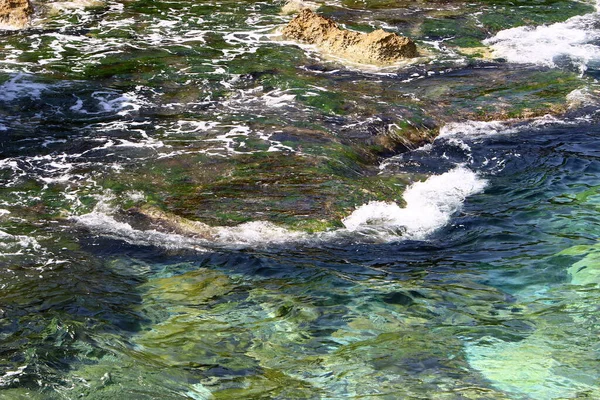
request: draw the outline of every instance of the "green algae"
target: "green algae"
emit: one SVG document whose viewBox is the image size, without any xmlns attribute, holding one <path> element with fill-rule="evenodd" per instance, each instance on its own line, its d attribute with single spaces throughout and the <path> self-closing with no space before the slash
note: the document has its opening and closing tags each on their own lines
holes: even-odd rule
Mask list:
<svg viewBox="0 0 600 400">
<path fill-rule="evenodd" d="M 598 388 L 594 381 L 598 375 L 594 359 L 600 345 L 595 338 L 591 339 L 584 348 L 577 346 L 578 338 L 588 337 L 595 324 L 593 315 L 597 307 L 593 298 L 597 293 L 597 289 L 587 289 L 572 286 L 561 288 L 554 288 L 546 291 L 543 297 L 524 303 L 527 311 L 526 315 L 537 327 L 531 335 L 520 341 L 508 341 L 490 337 L 484 337 L 467 347 L 471 364 L 485 375 L 499 389 L 517 396 L 527 396 L 534 399 L 561 398 L 593 398 L 598 396 Z M 585 377 L 580 373 L 583 367 L 589 375 Z M 526 364 L 527 368 L 520 367 Z"/>
</svg>

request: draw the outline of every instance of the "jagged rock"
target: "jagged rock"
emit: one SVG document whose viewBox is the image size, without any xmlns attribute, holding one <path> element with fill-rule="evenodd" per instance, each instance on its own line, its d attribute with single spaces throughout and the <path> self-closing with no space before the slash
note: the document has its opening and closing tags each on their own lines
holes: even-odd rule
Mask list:
<svg viewBox="0 0 600 400">
<path fill-rule="evenodd" d="M 321 16 L 308 9 L 304 9 L 283 29 L 283 35 L 287 38 L 296 40 L 300 42 L 315 45 L 323 52 L 359 63 L 382 65 L 390 64 L 404 58 L 410 58 L 418 56 L 416 45 L 411 39 L 381 30 L 377 30 L 368 34 L 364 34 L 340 29 L 338 25 L 330 19 Z"/>
<path fill-rule="evenodd" d="M 21 29 L 27 26 L 30 20 L 30 17 L 33 12 L 33 8 L 29 0 L 0 0 L 0 28 L 4 28 Z"/>
</svg>

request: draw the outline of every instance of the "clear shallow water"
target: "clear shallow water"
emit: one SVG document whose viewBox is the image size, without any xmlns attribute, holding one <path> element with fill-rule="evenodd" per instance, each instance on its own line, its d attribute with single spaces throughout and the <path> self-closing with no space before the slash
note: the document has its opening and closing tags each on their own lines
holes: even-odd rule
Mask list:
<svg viewBox="0 0 600 400">
<path fill-rule="evenodd" d="M 28 32 L 4 34 L 0 100 L 0 367 L 0 399 L 88 398 L 177 399 L 233 398 L 425 398 L 534 399 L 599 397 L 597 317 L 598 307 L 598 120 L 594 71 L 569 64 L 547 66 L 476 60 L 461 53 L 448 24 L 466 20 L 461 36 L 480 41 L 518 22 L 493 20 L 492 13 L 528 16 L 528 7 L 481 3 L 474 22 L 472 5 L 396 8 L 381 4 L 331 4 L 325 10 L 356 29 L 386 24 L 413 34 L 430 54 L 414 64 L 383 71 L 364 70 L 321 59 L 319 55 L 275 40 L 273 29 L 285 21 L 275 4 L 116 2 L 97 9 L 64 13 Z M 213 226 L 210 237 L 192 237 L 138 221 L 133 210 L 146 204 Z M 382 135 L 413 131 L 440 133 L 431 145 L 405 147 L 382 142 Z M 506 122 L 464 122 L 468 119 L 534 115 L 570 105 L 565 116 Z"/>
</svg>

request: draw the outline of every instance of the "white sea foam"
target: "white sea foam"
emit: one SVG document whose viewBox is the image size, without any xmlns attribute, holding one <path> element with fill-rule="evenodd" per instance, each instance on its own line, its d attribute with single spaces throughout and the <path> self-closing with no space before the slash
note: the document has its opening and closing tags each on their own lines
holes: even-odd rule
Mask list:
<svg viewBox="0 0 600 400">
<path fill-rule="evenodd" d="M 227 244 L 250 245 L 283 244 L 293 242 L 299 242 L 308 238 L 308 234 L 298 231 L 289 230 L 278 226 L 268 222 L 259 221 L 245 223 L 234 227 L 222 227 L 218 229 L 217 240 L 220 244 L 227 245 Z"/>
<path fill-rule="evenodd" d="M 358 208 L 349 216 L 342 221 L 346 228 L 350 231 L 380 231 L 385 235 L 396 235 L 401 233 L 403 238 L 421 240 L 448 223 L 452 215 L 460 209 L 466 197 L 483 191 L 486 185 L 486 181 L 465 167 L 458 167 L 446 173 L 432 176 L 425 181 L 415 183 L 408 188 L 403 195 L 406 205 L 403 209 L 395 203 L 371 202 Z"/>
<path fill-rule="evenodd" d="M 31 81 L 26 74 L 19 73 L 7 81 L 0 85 L 0 101 L 13 101 L 20 98 L 27 97 L 34 99 L 39 99 L 43 91 L 47 90 L 51 87 L 49 85 Z"/>
<path fill-rule="evenodd" d="M 590 88 L 579 88 L 581 89 L 576 89 L 569 93 L 566 97 L 566 99 L 570 108 L 577 108 L 589 106 L 597 106 L 600 102 L 600 92 L 597 91 Z"/>
<path fill-rule="evenodd" d="M 119 115 L 125 115 L 133 111 L 134 112 L 140 110 L 143 106 L 149 104 L 145 100 L 133 92 L 129 92 L 121 94 L 117 94 L 111 91 L 99 91 L 93 93 L 92 97 L 98 101 L 98 105 L 104 112 L 115 112 Z M 78 111 L 88 113 L 83 110 L 78 110 Z"/>
<path fill-rule="evenodd" d="M 494 57 L 501 57 L 512 63 L 536 64 L 551 67 L 557 67 L 565 65 L 572 65 L 578 68 L 583 73 L 591 62 L 600 62 L 600 47 L 596 44 L 600 37 L 600 19 L 597 13 L 571 18 L 565 22 L 535 27 L 526 26 L 508 29 L 499 32 L 494 36 L 485 40 L 484 44 L 491 45 Z"/>
<path fill-rule="evenodd" d="M 492 135 L 516 133 L 519 130 L 513 126 L 510 122 L 504 121 L 465 121 L 467 122 L 455 123 L 450 123 L 443 126 L 440 130 L 437 138 L 442 139 L 451 138 L 467 137 L 471 138 L 492 136 Z"/>
<path fill-rule="evenodd" d="M 34 251 L 38 251 L 42 250 L 42 247 L 36 239 L 32 237 L 24 235 L 13 235 L 1 230 L 0 231 L 0 256 L 9 256 L 22 255 Z"/>
<path fill-rule="evenodd" d="M 205 142 L 219 144 L 202 151 L 202 152 L 208 155 L 215 155 L 219 156 L 241 154 L 251 154 L 265 150 L 254 151 L 250 149 L 246 149 L 246 144 L 243 138 L 256 138 L 262 140 L 264 143 L 269 145 L 267 152 L 278 152 L 282 151 L 289 152 L 296 152 L 293 148 L 285 145 L 278 141 L 271 139 L 271 135 L 265 133 L 261 131 L 253 131 L 250 127 L 241 125 L 231 126 L 229 130 L 211 139 L 205 139 Z"/>
<path fill-rule="evenodd" d="M 203 251 L 210 247 L 259 247 L 276 244 L 282 244 L 306 240 L 309 236 L 302 232 L 289 230 L 264 221 L 257 221 L 246 223 L 233 227 L 216 227 L 212 232 L 215 236 L 210 239 L 190 237 L 173 233 L 167 233 L 154 230 L 137 230 L 127 223 L 118 221 L 108 213 L 95 209 L 93 212 L 72 218 L 75 222 L 85 226 L 95 232 L 107 237 L 118 239 L 136 245 L 150 245 L 170 249 L 187 249 Z"/>
<path fill-rule="evenodd" d="M 0 388 L 5 388 L 11 386 L 15 382 L 19 382 L 19 377 L 25 374 L 25 370 L 29 365 L 24 365 L 19 367 L 13 371 L 9 370 L 4 373 L 0 378 Z M 0 27 L 1 29 L 1 24 Z"/>
<path fill-rule="evenodd" d="M 261 108 L 267 107 L 272 108 L 280 108 L 287 105 L 292 105 L 297 95 L 290 93 L 292 89 L 284 90 L 277 89 L 264 93 L 264 87 L 258 87 L 245 90 L 239 90 L 229 99 L 223 103 L 223 106 L 235 110 L 252 106 L 257 106 Z M 239 76 L 237 76 L 228 81 L 222 81 L 221 84 L 228 88 L 232 88 L 233 84 L 239 80 Z"/>
<path fill-rule="evenodd" d="M 260 221 L 251 222 L 232 227 L 216 227 L 207 231 L 211 239 L 191 237 L 173 233 L 167 233 L 154 230 L 136 230 L 130 224 L 116 220 L 113 216 L 115 210 L 112 204 L 115 198 L 111 192 L 98 198 L 98 202 L 92 212 L 78 216 L 72 216 L 72 220 L 99 234 L 128 242 L 135 245 L 150 245 L 170 249 L 187 249 L 203 251 L 208 247 L 254 246 L 258 247 L 271 244 L 280 244 L 300 241 L 308 236 L 304 233 L 285 229 L 268 222 Z M 144 194 L 130 192 L 129 198 L 139 198 Z"/>
</svg>

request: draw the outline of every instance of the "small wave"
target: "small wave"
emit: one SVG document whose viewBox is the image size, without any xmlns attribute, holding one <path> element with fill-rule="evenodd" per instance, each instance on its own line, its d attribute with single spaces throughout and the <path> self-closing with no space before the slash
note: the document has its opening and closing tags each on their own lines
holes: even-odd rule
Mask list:
<svg viewBox="0 0 600 400">
<path fill-rule="evenodd" d="M 246 223 L 233 227 L 217 227 L 210 230 L 214 236 L 209 239 L 191 237 L 175 233 L 168 233 L 155 230 L 137 230 L 127 223 L 118 221 L 112 216 L 102 211 L 96 210 L 90 213 L 75 217 L 73 220 L 97 233 L 135 245 L 149 245 L 169 249 L 186 249 L 198 251 L 204 251 L 209 247 L 260 247 L 268 245 L 298 242 L 306 239 L 307 235 L 302 232 L 289 230 L 264 221 L 257 221 Z"/>
<path fill-rule="evenodd" d="M 319 243 L 339 240 L 364 241 L 368 242 L 377 241 L 391 242 L 401 240 L 424 240 L 435 231 L 448 223 L 453 214 L 459 211 L 467 196 L 483 191 L 487 182 L 465 167 L 458 167 L 446 173 L 432 176 L 423 182 L 418 182 L 410 186 L 403 195 L 406 205 L 403 209 L 395 203 L 373 202 L 360 206 L 350 215 L 342 221 L 346 228 L 313 234 L 287 229 L 266 221 L 253 221 L 233 227 L 215 227 L 203 226 L 202 237 L 194 237 L 184 234 L 163 232 L 155 230 L 137 230 L 128 223 L 119 221 L 112 216 L 114 210 L 109 204 L 114 198 L 101 199 L 93 211 L 87 214 L 72 217 L 72 220 L 99 234 L 128 242 L 137 245 L 151 245 L 164 248 L 204 250 L 210 247 L 258 247 L 299 243 Z M 173 216 L 173 221 L 176 225 L 181 218 Z"/>
<path fill-rule="evenodd" d="M 571 18 L 564 22 L 534 27 L 529 26 L 512 28 L 498 32 L 495 36 L 485 40 L 484 44 L 492 46 L 494 57 L 501 57 L 512 63 L 533 64 L 554 68 L 561 67 L 575 67 L 583 74 L 592 63 L 600 63 L 600 48 L 598 44 L 600 37 L 600 17 L 595 13 Z"/>
<path fill-rule="evenodd" d="M 415 183 L 408 188 L 403 195 L 406 205 L 403 209 L 396 204 L 377 201 L 369 203 L 358 208 L 349 216 L 342 221 L 346 228 L 351 232 L 364 230 L 380 232 L 384 235 L 396 236 L 400 232 L 403 238 L 417 240 L 422 240 L 448 223 L 452 215 L 460 209 L 466 197 L 483 191 L 486 185 L 486 181 L 482 179 L 475 173 L 464 167 L 458 167 L 446 173 L 429 177 L 426 181 Z"/>
<path fill-rule="evenodd" d="M 443 126 L 440 130 L 437 139 L 464 137 L 474 137 L 487 136 L 501 134 L 508 134 L 517 132 L 517 129 L 508 122 L 504 121 L 468 121 L 460 123 L 450 123 Z"/>
<path fill-rule="evenodd" d="M 307 239 L 308 235 L 302 232 L 289 230 L 275 225 L 271 223 L 262 221 L 255 221 L 246 223 L 233 227 L 222 227 L 218 229 L 217 240 L 222 244 L 233 243 L 243 245 L 285 244 L 286 243 L 303 241 Z"/>
<path fill-rule="evenodd" d="M 74 221 L 88 228 L 97 233 L 107 237 L 125 241 L 130 244 L 143 246 L 148 245 L 169 249 L 189 249 L 203 252 L 204 248 L 197 239 L 175 234 L 165 233 L 154 230 L 136 230 L 130 225 L 126 223 L 118 221 L 112 216 L 100 210 L 95 210 L 90 213 L 75 217 L 72 217 Z"/>
<path fill-rule="evenodd" d="M 265 221 L 256 221 L 245 223 L 232 227 L 213 227 L 187 220 L 186 225 L 196 224 L 197 229 L 193 230 L 199 234 L 192 236 L 184 234 L 160 231 L 152 229 L 148 230 L 142 230 L 136 229 L 126 222 L 118 221 L 113 215 L 115 210 L 111 203 L 116 199 L 111 193 L 100 197 L 92 212 L 78 216 L 73 216 L 72 220 L 96 233 L 137 245 L 150 245 L 170 249 L 186 249 L 200 251 L 204 251 L 209 247 L 244 247 L 248 246 L 257 247 L 275 244 L 282 244 L 301 241 L 307 239 L 308 235 L 302 232 L 290 230 Z M 140 193 L 129 193 L 129 196 L 141 197 Z M 174 224 L 183 219 L 174 216 Z"/>
</svg>

